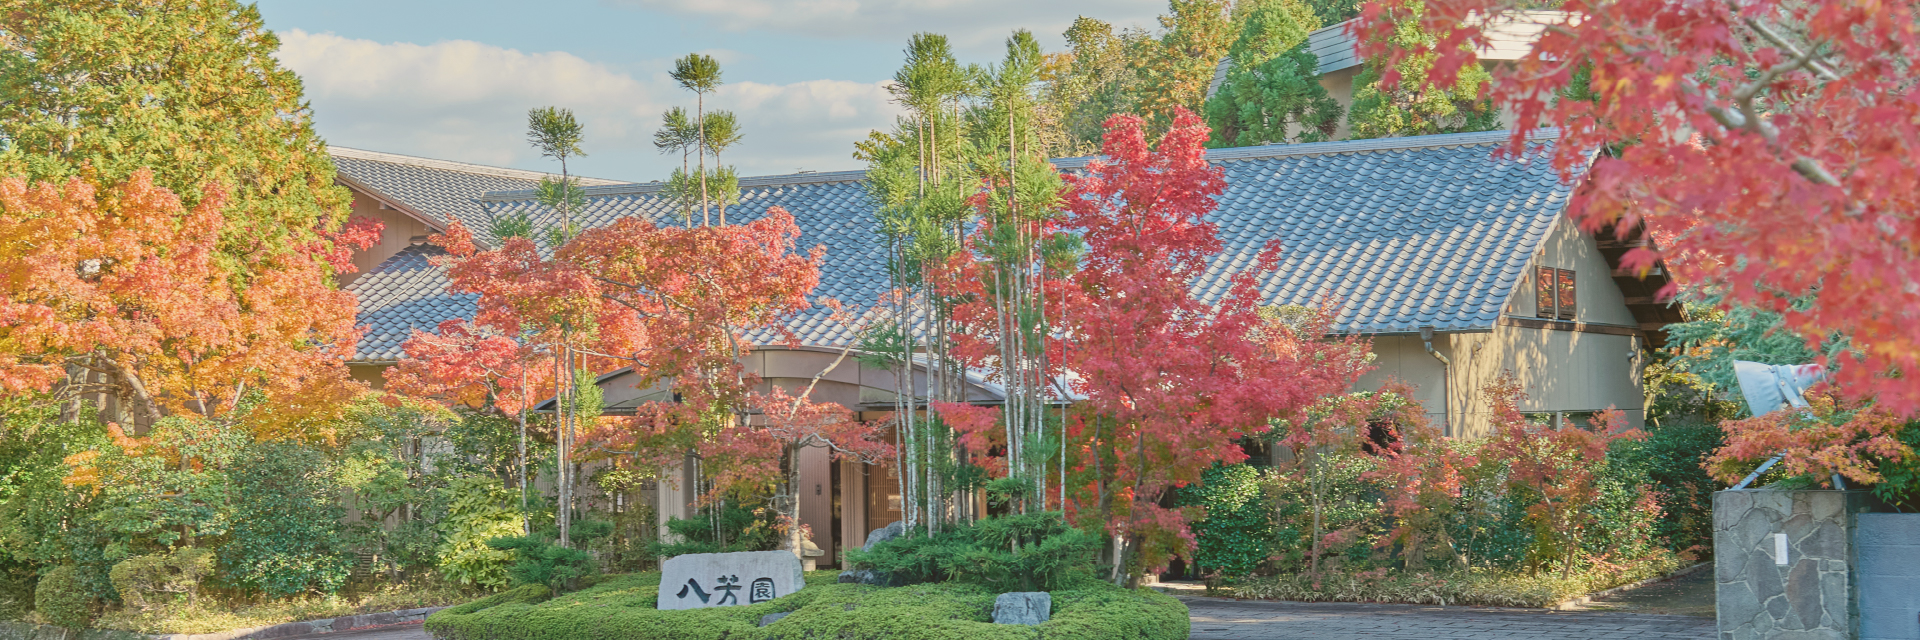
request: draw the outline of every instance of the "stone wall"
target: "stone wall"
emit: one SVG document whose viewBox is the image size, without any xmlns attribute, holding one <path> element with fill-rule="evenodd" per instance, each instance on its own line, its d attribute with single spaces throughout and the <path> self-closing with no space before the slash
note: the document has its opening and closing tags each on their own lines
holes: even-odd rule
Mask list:
<svg viewBox="0 0 1920 640">
<path fill-rule="evenodd" d="M 1793 491 L 1750 489 L 1715 493 L 1713 513 L 1718 631 L 1722 640 L 1849 640 L 1855 637 L 1857 608 L 1853 553 L 1850 537 L 1856 515 L 1866 511 L 1866 493 L 1819 490 Z M 1784 545 L 1785 559 L 1778 557 Z"/>
<path fill-rule="evenodd" d="M 1920 640 L 1920 514 L 1904 513 L 1869 513 L 1857 515 L 1854 541 L 1856 553 L 1856 579 L 1860 619 L 1858 630 L 1860 640 Z"/>
</svg>

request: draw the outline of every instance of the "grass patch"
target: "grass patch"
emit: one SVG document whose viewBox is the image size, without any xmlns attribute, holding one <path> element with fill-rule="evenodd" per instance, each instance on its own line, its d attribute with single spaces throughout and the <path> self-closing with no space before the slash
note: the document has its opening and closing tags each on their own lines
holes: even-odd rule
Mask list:
<svg viewBox="0 0 1920 640">
<path fill-rule="evenodd" d="M 1223 585 L 1217 592 L 1231 597 L 1309 602 L 1355 602 L 1524 607 L 1545 607 L 1597 591 L 1671 573 L 1688 564 L 1674 554 L 1663 554 L 1634 563 L 1601 567 L 1562 578 L 1558 572 L 1543 572 L 1538 575 L 1492 570 L 1408 574 L 1383 570 L 1360 572 L 1330 572 L 1316 580 L 1304 574 L 1245 579 L 1237 584 Z"/>
<path fill-rule="evenodd" d="M 837 583 L 837 571 L 808 572 L 806 589 L 769 602 L 752 605 L 676 611 L 655 610 L 659 573 L 645 573 L 611 577 L 588 589 L 541 601 L 535 590 L 519 590 L 441 611 L 428 619 L 426 628 L 441 640 L 586 640 L 610 637 L 673 638 L 680 640 L 735 640 L 823 638 L 854 640 L 1033 640 L 1040 637 L 1181 640 L 1190 633 L 1186 606 L 1171 597 L 1145 590 L 1126 590 L 1101 583 L 1055 592 L 1052 620 L 1036 627 L 992 624 L 991 612 L 996 593 L 974 584 L 940 583 L 891 588 Z M 792 614 L 767 627 L 757 626 L 763 615 L 781 612 Z"/>
<path fill-rule="evenodd" d="M 301 621 L 428 607 L 453 605 L 474 598 L 474 591 L 447 584 L 395 585 L 355 594 L 354 598 L 339 596 L 297 598 L 229 607 L 205 598 L 198 607 L 190 607 L 183 603 L 170 604 L 143 611 L 129 607 L 107 611 L 91 623 L 94 628 L 134 631 L 149 634 L 199 634 Z"/>
</svg>

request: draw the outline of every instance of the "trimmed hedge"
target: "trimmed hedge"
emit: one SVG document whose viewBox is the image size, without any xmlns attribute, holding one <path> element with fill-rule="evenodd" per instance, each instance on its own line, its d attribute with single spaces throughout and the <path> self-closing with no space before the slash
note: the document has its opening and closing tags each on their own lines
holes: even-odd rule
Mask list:
<svg viewBox="0 0 1920 640">
<path fill-rule="evenodd" d="M 655 610 L 659 573 L 612 576 L 583 591 L 545 600 L 542 588 L 524 587 L 438 612 L 427 620 L 426 629 L 440 640 L 595 640 L 603 638 L 673 638 L 683 640 L 762 640 L 814 638 L 861 640 L 1032 640 L 1042 637 L 1154 640 L 1182 640 L 1190 633 L 1187 607 L 1174 598 L 1148 590 L 1127 590 L 1100 583 L 1053 593 L 1053 619 L 1040 626 L 997 625 L 990 622 L 995 593 L 975 585 L 945 583 L 889 588 L 837 583 L 837 571 L 809 572 L 805 590 L 769 602 L 752 605 L 676 611 Z M 763 615 L 791 611 L 790 615 L 764 628 L 757 626 Z"/>
</svg>

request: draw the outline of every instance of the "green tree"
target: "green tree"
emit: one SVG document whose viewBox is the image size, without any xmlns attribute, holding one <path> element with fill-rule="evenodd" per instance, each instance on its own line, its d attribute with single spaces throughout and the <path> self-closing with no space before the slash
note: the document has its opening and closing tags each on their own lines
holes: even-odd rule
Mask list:
<svg viewBox="0 0 1920 640">
<path fill-rule="evenodd" d="M 681 87 L 696 94 L 697 101 L 694 123 L 698 138 L 695 150 L 698 160 L 696 177 L 699 187 L 703 224 L 712 224 L 708 209 L 710 202 L 709 178 L 704 157 L 708 149 L 706 137 L 707 131 L 706 115 L 704 109 L 704 96 L 716 90 L 723 82 L 719 62 L 710 56 L 696 53 L 691 53 L 674 61 L 674 68 L 670 75 Z"/>
<path fill-rule="evenodd" d="M 121 182 L 143 167 L 154 170 L 155 182 L 181 196 L 191 209 L 209 182 L 222 182 L 231 190 L 220 254 L 245 278 L 248 266 L 266 264 L 285 252 L 322 240 L 344 221 L 351 193 L 334 184 L 334 169 L 323 142 L 315 135 L 299 78 L 274 59 L 280 40 L 264 27 L 257 8 L 231 0 L 155 0 L 133 3 L 98 0 L 7 0 L 0 4 L 0 174 L 48 180 L 92 173 L 100 185 Z"/>
<path fill-rule="evenodd" d="M 1206 103 L 1205 115 L 1214 134 L 1208 145 L 1217 148 L 1289 142 L 1312 142 L 1332 139 L 1342 114 L 1340 106 L 1318 82 L 1318 58 L 1304 47 L 1307 35 L 1321 25 L 1312 8 L 1300 0 L 1268 0 L 1249 11 L 1235 43 L 1229 48 L 1229 72 L 1218 90 Z"/>
<path fill-rule="evenodd" d="M 1229 47 L 1238 38 L 1239 22 L 1231 10 L 1229 0 L 1169 0 L 1169 14 L 1159 17 L 1163 32 L 1153 46 L 1131 60 L 1138 78 L 1138 91 L 1132 103 L 1132 112 L 1145 119 L 1151 139 L 1170 127 L 1176 106 L 1197 113 L 1203 111 L 1206 93 L 1220 61 L 1225 58 Z"/>
<path fill-rule="evenodd" d="M 1422 90 L 1435 55 L 1429 53 L 1411 57 L 1395 66 L 1401 78 L 1397 85 L 1385 86 L 1383 60 L 1370 60 L 1354 80 L 1354 97 L 1348 113 L 1351 139 L 1362 139 L 1496 130 L 1500 125 L 1500 112 L 1483 93 L 1492 79 L 1490 73 L 1478 65 L 1468 65 L 1460 70 L 1457 81 L 1450 87 L 1440 90 Z M 1419 12 L 1417 8 L 1393 37 L 1395 45 L 1405 49 L 1434 41 L 1432 34 L 1418 30 Z"/>
<path fill-rule="evenodd" d="M 1145 31 L 1136 28 L 1115 32 L 1111 24 L 1081 15 L 1064 34 L 1068 50 L 1050 56 L 1042 70 L 1047 104 L 1061 130 L 1059 145 L 1049 150 L 1049 155 L 1058 157 L 1091 155 L 1099 151 L 1106 118 L 1128 110 L 1137 79 L 1129 58 L 1144 49 L 1151 39 Z"/>
</svg>

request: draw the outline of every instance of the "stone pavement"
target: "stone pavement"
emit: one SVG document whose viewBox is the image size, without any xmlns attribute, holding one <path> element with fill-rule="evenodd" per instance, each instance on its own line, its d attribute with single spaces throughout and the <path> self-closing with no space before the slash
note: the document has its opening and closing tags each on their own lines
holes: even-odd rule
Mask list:
<svg viewBox="0 0 1920 640">
<path fill-rule="evenodd" d="M 1303 603 L 1244 601 L 1217 598 L 1183 597 L 1192 612 L 1192 640 L 1360 640 L 1383 639 L 1450 640 L 1479 639 L 1514 640 L 1706 640 L 1714 637 L 1713 618 L 1610 612 L 1567 612 L 1540 610 L 1333 603 Z M 306 640 L 430 640 L 420 624 L 301 637 Z"/>
<path fill-rule="evenodd" d="M 1462 639 L 1649 640 L 1707 640 L 1716 637 L 1713 618 L 1609 612 L 1568 612 L 1543 610 L 1336 603 L 1305 603 L 1242 601 L 1218 598 L 1182 597 L 1191 610 L 1192 640 L 1339 640 L 1388 639 L 1451 640 Z"/>
</svg>

